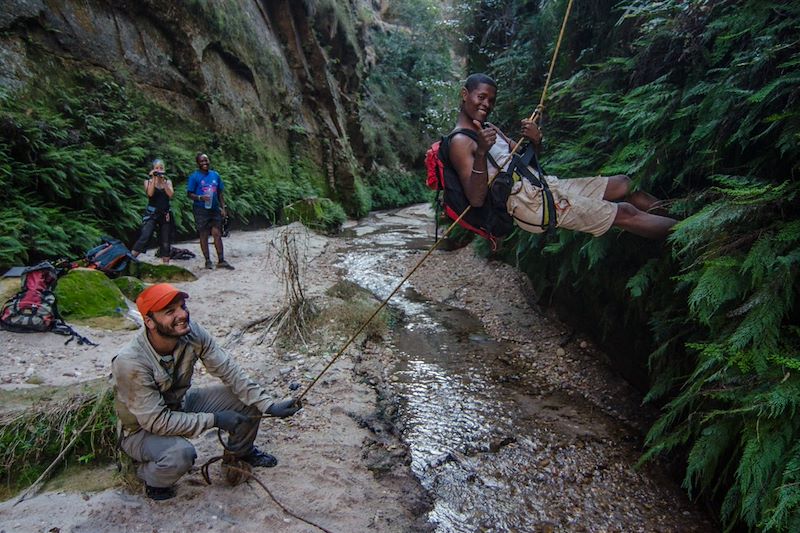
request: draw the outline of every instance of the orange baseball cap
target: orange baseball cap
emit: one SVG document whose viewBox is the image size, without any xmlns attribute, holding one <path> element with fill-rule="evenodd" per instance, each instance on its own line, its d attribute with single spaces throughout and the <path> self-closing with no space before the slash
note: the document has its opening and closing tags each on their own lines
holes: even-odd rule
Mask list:
<svg viewBox="0 0 800 533">
<path fill-rule="evenodd" d="M 141 315 L 145 316 L 150 312 L 160 311 L 170 304 L 176 297 L 189 298 L 188 294 L 167 283 L 160 283 L 151 286 L 142 291 L 136 299 L 136 304 Z"/>
</svg>

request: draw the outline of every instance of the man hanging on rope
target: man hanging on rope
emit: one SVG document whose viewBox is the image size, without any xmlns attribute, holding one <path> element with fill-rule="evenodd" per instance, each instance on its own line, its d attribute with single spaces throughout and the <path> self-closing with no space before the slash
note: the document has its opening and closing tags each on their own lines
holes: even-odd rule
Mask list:
<svg viewBox="0 0 800 533">
<path fill-rule="evenodd" d="M 644 191 L 630 191 L 631 180 L 625 175 L 603 176 L 561 180 L 553 176 L 544 176 L 547 187 L 535 185 L 540 177 L 535 169 L 530 169 L 536 178 L 516 181 L 506 202 L 506 209 L 518 226 L 528 231 L 540 233 L 546 230 L 547 209 L 548 203 L 554 208 L 553 218 L 557 227 L 590 233 L 594 236 L 601 236 L 613 226 L 650 239 L 664 239 L 677 221 L 651 212 L 659 206 L 659 200 Z M 487 180 L 498 173 L 498 165 L 507 171 L 515 145 L 499 128 L 486 121 L 494 106 L 497 92 L 496 81 L 484 74 L 471 74 L 461 89 L 461 104 L 456 126 L 448 138 L 448 158 L 457 174 L 467 203 L 474 208 L 480 208 L 487 200 Z M 522 123 L 522 135 L 538 149 L 542 136 L 535 120 L 525 119 Z M 551 203 L 544 191 L 549 188 L 552 195 Z"/>
<path fill-rule="evenodd" d="M 271 467 L 277 465 L 277 459 L 253 446 L 262 413 L 281 418 L 291 416 L 302 407 L 293 399 L 274 401 L 262 387 L 251 380 L 200 325 L 191 321 L 186 305 L 187 294 L 166 283 L 160 283 L 145 289 L 135 301 L 144 321 L 144 329 L 111 360 L 115 391 L 115 407 L 122 428 L 121 447 L 138 465 L 138 476 L 145 481 L 147 496 L 158 501 L 175 496 L 174 483 L 193 466 L 196 455 L 195 449 L 187 439 L 215 427 L 229 432 L 227 451 L 253 466 Z M 199 359 L 209 373 L 222 381 L 222 385 L 192 389 L 191 380 L 195 364 Z"/>
</svg>

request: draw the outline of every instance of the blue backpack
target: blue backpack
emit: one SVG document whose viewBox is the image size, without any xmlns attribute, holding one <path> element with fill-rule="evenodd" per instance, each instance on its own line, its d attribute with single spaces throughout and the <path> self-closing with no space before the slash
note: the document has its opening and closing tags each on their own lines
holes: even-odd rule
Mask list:
<svg viewBox="0 0 800 533">
<path fill-rule="evenodd" d="M 87 251 L 85 257 L 88 268 L 93 268 L 101 271 L 112 277 L 122 274 L 126 269 L 130 261 L 134 259 L 129 249 L 119 240 L 107 236 L 103 236 L 101 244 Z"/>
</svg>

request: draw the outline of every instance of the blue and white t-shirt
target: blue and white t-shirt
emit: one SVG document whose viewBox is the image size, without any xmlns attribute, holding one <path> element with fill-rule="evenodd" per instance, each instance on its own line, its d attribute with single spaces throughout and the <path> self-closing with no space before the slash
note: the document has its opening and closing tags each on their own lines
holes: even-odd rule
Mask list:
<svg viewBox="0 0 800 533">
<path fill-rule="evenodd" d="M 213 170 L 209 170 L 205 173 L 198 169 L 193 172 L 189 176 L 186 189 L 188 193 L 192 193 L 200 196 L 211 195 L 212 199 L 211 210 L 219 210 L 218 192 L 224 191 L 224 184 L 219 174 Z M 205 208 L 205 201 L 201 199 L 193 202 L 195 206 Z"/>
</svg>

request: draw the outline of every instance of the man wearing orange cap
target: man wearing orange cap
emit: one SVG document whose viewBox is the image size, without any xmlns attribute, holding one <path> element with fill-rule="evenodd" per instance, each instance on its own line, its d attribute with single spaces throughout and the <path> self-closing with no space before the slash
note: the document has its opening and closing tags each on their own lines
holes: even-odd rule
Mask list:
<svg viewBox="0 0 800 533">
<path fill-rule="evenodd" d="M 275 467 L 277 459 L 253 446 L 262 413 L 282 418 L 291 416 L 302 407 L 293 399 L 274 401 L 262 387 L 251 380 L 200 325 L 191 321 L 186 305 L 188 294 L 162 282 L 145 289 L 135 301 L 146 326 L 111 360 L 115 389 L 115 406 L 122 432 L 120 447 L 139 464 L 138 474 L 145 482 L 147 496 L 158 501 L 175 496 L 174 483 L 192 467 L 197 453 L 187 438 L 197 436 L 207 429 L 216 427 L 229 432 L 227 449 L 253 466 Z M 191 388 L 192 373 L 197 360 L 202 362 L 208 373 L 220 379 L 223 384 L 204 388 Z"/>
</svg>

